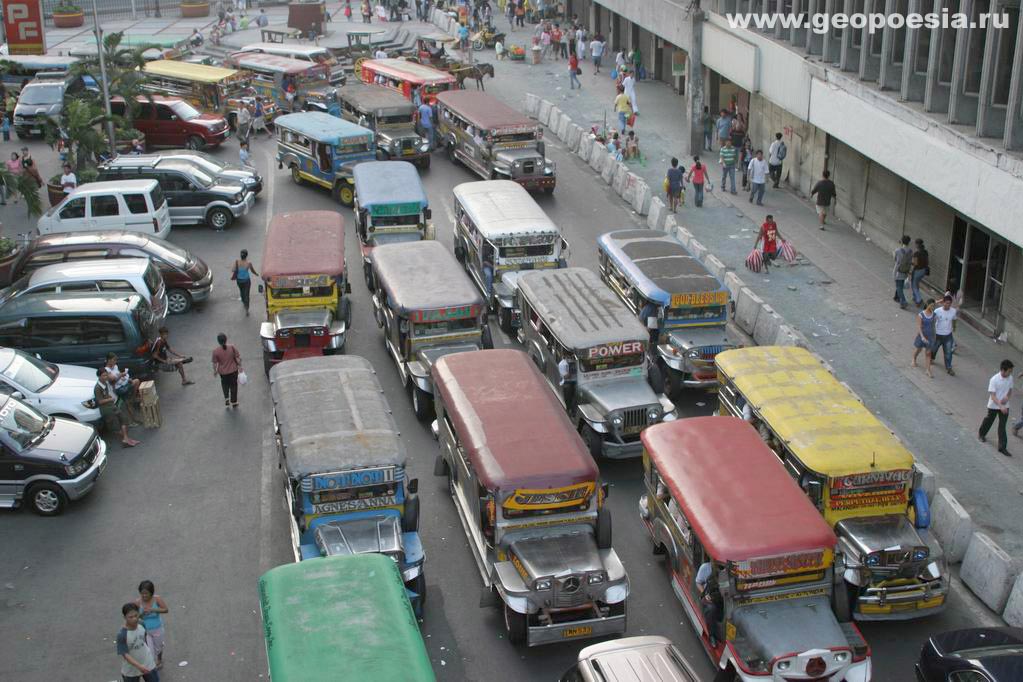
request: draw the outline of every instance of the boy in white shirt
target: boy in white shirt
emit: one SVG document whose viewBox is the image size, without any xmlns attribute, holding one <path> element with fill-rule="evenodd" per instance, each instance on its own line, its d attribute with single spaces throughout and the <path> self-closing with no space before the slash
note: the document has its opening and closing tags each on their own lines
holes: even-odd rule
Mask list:
<svg viewBox="0 0 1023 682">
<path fill-rule="evenodd" d="M 936 360 L 937 349 L 941 347 L 946 371 L 950 375 L 955 375 L 952 365 L 952 357 L 955 345 L 953 336 L 954 322 L 957 318 L 958 309 L 952 307 L 953 298 L 950 293 L 946 293 L 943 298 L 941 307 L 935 309 L 934 313 L 935 319 L 935 347 L 933 352 L 934 360 Z"/>
<path fill-rule="evenodd" d="M 986 436 L 997 416 L 998 422 L 998 452 L 1008 457 L 1012 456 L 1007 449 L 1006 423 L 1008 418 L 1009 406 L 1013 385 L 1012 371 L 1014 366 L 1010 360 L 1006 359 L 1001 362 L 1000 371 L 989 379 L 988 392 L 987 413 L 978 431 L 978 439 L 982 442 L 986 442 Z"/>
</svg>

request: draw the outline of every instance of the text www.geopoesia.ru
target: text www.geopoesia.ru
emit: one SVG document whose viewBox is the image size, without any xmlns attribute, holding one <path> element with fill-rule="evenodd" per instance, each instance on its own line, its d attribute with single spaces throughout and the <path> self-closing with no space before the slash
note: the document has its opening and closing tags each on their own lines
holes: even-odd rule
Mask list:
<svg viewBox="0 0 1023 682">
<path fill-rule="evenodd" d="M 736 29 L 774 30 L 779 27 L 783 29 L 808 29 L 817 34 L 827 34 L 832 29 L 852 28 L 857 30 L 865 29 L 872 34 L 888 27 L 896 29 L 974 28 L 985 29 L 990 26 L 999 29 L 1010 27 L 1009 15 L 1004 13 L 980 13 L 973 21 L 967 14 L 943 10 L 942 12 L 898 14 L 866 13 L 798 14 L 772 14 L 750 13 L 725 15 L 730 27 Z"/>
</svg>

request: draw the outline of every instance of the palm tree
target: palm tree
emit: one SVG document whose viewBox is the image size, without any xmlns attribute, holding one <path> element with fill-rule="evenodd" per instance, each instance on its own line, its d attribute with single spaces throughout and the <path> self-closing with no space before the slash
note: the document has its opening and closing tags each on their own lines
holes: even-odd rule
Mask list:
<svg viewBox="0 0 1023 682">
<path fill-rule="evenodd" d="M 145 90 L 144 85 L 147 77 L 142 67 L 147 63 L 144 54 L 151 49 L 160 49 L 155 45 L 127 46 L 122 48 L 123 32 L 115 32 L 103 36 L 103 51 L 109 96 L 122 98 L 126 104 L 124 119 L 129 129 L 139 106 L 137 100 L 138 96 L 147 96 L 151 102 L 152 95 Z M 101 74 L 98 55 L 80 61 L 71 68 L 73 74 L 92 77 L 96 82 L 100 82 Z M 101 103 L 101 95 L 98 93 L 93 96 Z M 115 116 L 115 123 L 120 123 Z"/>
</svg>

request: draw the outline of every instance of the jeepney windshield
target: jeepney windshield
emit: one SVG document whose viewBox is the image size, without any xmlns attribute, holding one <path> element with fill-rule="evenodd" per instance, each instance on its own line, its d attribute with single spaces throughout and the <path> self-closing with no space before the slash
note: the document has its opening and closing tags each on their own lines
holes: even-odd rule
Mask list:
<svg viewBox="0 0 1023 682">
<path fill-rule="evenodd" d="M 311 503 L 320 504 L 330 502 L 344 502 L 354 500 L 368 500 L 380 498 L 394 498 L 399 482 L 392 481 L 375 485 L 325 490 L 310 493 Z M 393 503 L 387 499 L 380 506 Z"/>
<path fill-rule="evenodd" d="M 334 296 L 335 288 L 332 283 L 331 285 L 306 287 L 291 287 L 267 288 L 274 299 L 280 299 L 313 298 Z"/>
<path fill-rule="evenodd" d="M 548 244 L 541 244 L 517 246 L 499 246 L 499 259 L 505 259 L 529 257 L 541 257 L 554 255 L 554 243 Z"/>
<path fill-rule="evenodd" d="M 479 327 L 478 319 L 474 317 L 444 320 L 425 322 L 417 322 L 412 324 L 412 336 L 415 338 L 421 338 L 478 331 Z"/>
<path fill-rule="evenodd" d="M 450 89 L 451 84 L 447 83 L 442 83 L 444 84 L 426 85 L 422 86 L 421 90 L 428 94 L 435 95 L 441 92 L 446 91 Z"/>
<path fill-rule="evenodd" d="M 409 113 L 396 115 L 384 116 L 376 116 L 375 119 L 378 125 L 384 125 L 410 123 L 412 122 L 412 114 L 410 111 Z"/>
<path fill-rule="evenodd" d="M 374 216 L 371 218 L 373 227 L 401 226 L 405 225 L 412 226 L 418 226 L 421 221 L 420 214 L 406 215 Z"/>
<path fill-rule="evenodd" d="M 218 85 L 226 97 L 237 97 L 251 95 L 250 87 L 250 83 L 248 79 L 238 79 L 240 80 L 223 81 Z"/>
<path fill-rule="evenodd" d="M 644 360 L 644 353 L 636 353 L 606 357 L 584 358 L 579 358 L 579 369 L 582 373 L 597 372 L 601 372 L 610 370 L 623 369 L 641 366 Z"/>
<path fill-rule="evenodd" d="M 325 85 L 328 81 L 328 74 L 321 70 L 317 69 L 301 73 L 296 80 L 299 84 L 304 85 L 312 84 L 313 85 Z"/>
<path fill-rule="evenodd" d="M 342 140 L 335 148 L 336 155 L 343 155 L 363 153 L 369 152 L 370 148 L 368 142 L 361 142 L 353 143 Z"/>
<path fill-rule="evenodd" d="M 713 305 L 715 306 L 697 307 L 690 306 L 674 308 L 664 308 L 664 315 L 665 319 L 676 320 L 687 320 L 696 321 L 708 319 L 725 319 L 725 306 L 721 305 Z"/>
<path fill-rule="evenodd" d="M 530 132 L 498 135 L 491 136 L 491 142 L 494 144 L 504 144 L 527 141 L 532 141 L 536 139 L 536 134 L 535 130 Z"/>
</svg>

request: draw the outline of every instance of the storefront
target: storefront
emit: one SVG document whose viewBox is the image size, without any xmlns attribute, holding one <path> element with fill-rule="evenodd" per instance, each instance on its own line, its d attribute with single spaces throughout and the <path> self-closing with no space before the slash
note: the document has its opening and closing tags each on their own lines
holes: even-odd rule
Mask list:
<svg viewBox="0 0 1023 682">
<path fill-rule="evenodd" d="M 1004 327 L 1004 319 L 1002 311 L 1002 301 L 1005 288 L 1010 246 L 1007 241 L 982 227 L 974 224 L 957 215 L 953 223 L 948 265 L 947 288 L 955 294 L 962 292 L 961 312 L 990 331 L 1000 334 Z"/>
</svg>

